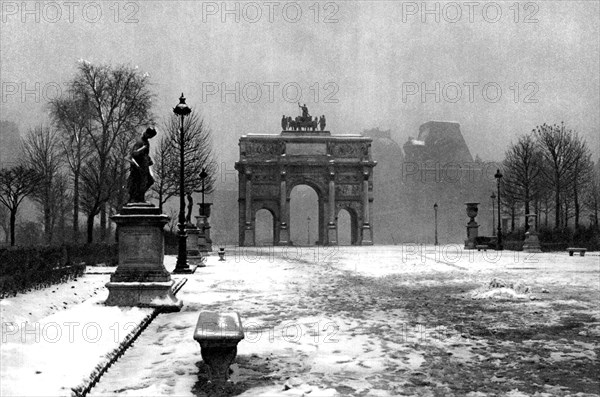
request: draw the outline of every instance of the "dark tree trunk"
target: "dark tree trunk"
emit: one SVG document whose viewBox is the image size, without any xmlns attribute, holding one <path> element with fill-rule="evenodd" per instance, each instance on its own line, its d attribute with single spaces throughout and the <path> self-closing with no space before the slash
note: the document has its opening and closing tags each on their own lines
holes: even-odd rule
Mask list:
<svg viewBox="0 0 600 397">
<path fill-rule="evenodd" d="M 76 244 L 78 242 L 80 237 L 79 234 L 79 173 L 74 174 L 73 209 L 73 240 Z"/>
<path fill-rule="evenodd" d="M 93 234 L 94 220 L 95 216 L 93 215 L 88 215 L 87 222 L 87 243 L 89 244 L 93 242 Z"/>
<path fill-rule="evenodd" d="M 515 206 L 512 206 L 511 209 L 511 233 L 514 232 L 515 228 Z"/>
<path fill-rule="evenodd" d="M 46 244 L 49 245 L 52 243 L 52 230 L 53 226 L 51 210 L 47 202 L 44 206 L 44 239 Z"/>
<path fill-rule="evenodd" d="M 574 190 L 574 197 L 573 201 L 574 209 L 574 226 L 575 230 L 579 229 L 580 215 L 580 206 L 579 202 L 578 197 L 577 187 L 575 185 Z"/>
<path fill-rule="evenodd" d="M 100 214 L 100 239 L 101 243 L 106 241 L 107 221 L 107 205 L 108 204 L 104 203 L 101 205 Z"/>
<path fill-rule="evenodd" d="M 17 213 L 16 208 L 10 210 L 10 245 L 13 246 L 15 245 L 15 234 L 16 214 Z"/>
<path fill-rule="evenodd" d="M 557 187 L 555 191 L 555 229 L 559 229 L 560 227 L 560 221 L 561 213 L 560 208 L 560 188 Z"/>
</svg>

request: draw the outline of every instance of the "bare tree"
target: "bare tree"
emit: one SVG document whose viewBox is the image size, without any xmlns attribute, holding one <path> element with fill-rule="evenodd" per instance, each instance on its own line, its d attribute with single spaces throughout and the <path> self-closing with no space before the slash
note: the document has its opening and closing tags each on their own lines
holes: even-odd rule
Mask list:
<svg viewBox="0 0 600 397">
<path fill-rule="evenodd" d="M 135 131 L 128 131 L 120 135 L 116 141 L 113 153 L 114 160 L 111 164 L 110 174 L 115 178 L 111 195 L 108 202 L 110 206 L 109 209 L 111 213 L 117 213 L 128 200 L 127 183 L 127 178 L 129 173 L 130 163 L 125 160 L 129 154 L 136 138 Z M 102 239 L 104 240 L 106 236 L 103 234 Z"/>
<path fill-rule="evenodd" d="M 577 230 L 580 226 L 580 219 L 582 207 L 582 200 L 586 190 L 592 181 L 593 177 L 593 163 L 591 159 L 591 153 L 585 141 L 575 134 L 572 141 L 572 148 L 574 155 L 573 175 L 571 179 L 572 196 L 572 200 L 574 211 L 574 225 Z"/>
<path fill-rule="evenodd" d="M 112 193 L 120 187 L 122 177 L 118 173 L 119 167 L 115 164 L 123 160 L 114 156 L 110 156 L 105 163 L 106 170 L 101 174 L 99 163 L 100 165 L 100 159 L 92 157 L 84 166 L 81 171 L 81 207 L 83 211 L 87 216 L 87 243 L 93 242 L 93 233 L 95 216 L 99 214 L 103 205 L 109 201 Z M 98 186 L 104 186 L 100 190 Z"/>
<path fill-rule="evenodd" d="M 505 155 L 505 159 L 503 163 L 504 174 L 503 183 L 508 195 L 513 198 L 513 201 L 521 202 L 524 207 L 525 214 L 530 214 L 530 203 L 535 200 L 538 195 L 539 185 L 539 177 L 541 173 L 541 157 L 535 141 L 531 135 L 520 136 L 518 141 L 510 146 Z"/>
<path fill-rule="evenodd" d="M 79 65 L 77 75 L 71 83 L 71 90 L 77 98 L 86 98 L 89 104 L 91 125 L 87 135 L 92 153 L 92 160 L 85 165 L 86 203 L 88 242 L 93 241 L 93 217 L 101 213 L 100 226 L 104 233 L 106 229 L 106 205 L 114 193 L 112 189 L 119 188 L 111 178 L 114 171 L 111 167 L 117 167 L 113 153 L 118 140 L 124 135 L 132 134 L 140 128 L 152 122 L 150 110 L 152 96 L 150 92 L 148 75 L 139 73 L 137 68 L 124 65 L 113 67 L 106 65 L 95 66 L 83 60 Z M 92 163 L 94 169 L 89 168 Z"/>
<path fill-rule="evenodd" d="M 19 165 L 14 167 L 0 170 L 0 202 L 9 210 L 10 242 L 11 246 L 15 246 L 15 226 L 18 209 L 23 200 L 34 192 L 40 179 L 39 175 L 33 170 L 23 165 Z"/>
<path fill-rule="evenodd" d="M 165 135 L 159 144 L 154 159 L 155 165 L 155 183 L 151 189 L 158 195 L 160 209 L 169 198 L 179 195 L 180 152 L 182 145 L 184 150 L 184 192 L 189 193 L 202 191 L 202 182 L 201 173 L 204 168 L 208 175 L 204 181 L 204 193 L 209 195 L 214 189 L 217 173 L 217 163 L 213 158 L 211 132 L 201 117 L 193 110 L 188 117 L 184 119 L 184 134 L 181 134 L 180 120 L 176 115 L 172 115 L 164 126 Z"/>
<path fill-rule="evenodd" d="M 599 225 L 600 196 L 600 158 L 595 164 L 594 164 L 592 168 L 592 172 L 589 185 L 588 185 L 584 195 L 583 205 L 585 209 L 589 212 L 591 220 L 593 225 L 598 229 Z"/>
<path fill-rule="evenodd" d="M 0 205 L 0 227 L 2 230 L 4 234 L 4 243 L 8 244 L 9 243 L 10 233 L 10 217 L 9 212 L 7 207 L 3 205 Z"/>
<path fill-rule="evenodd" d="M 555 223 L 555 230 L 565 225 L 565 221 L 561 221 L 561 209 L 564 209 L 564 194 L 571 189 L 577 160 L 576 150 L 574 150 L 574 143 L 573 134 L 571 130 L 566 129 L 563 122 L 559 125 L 555 124 L 551 126 L 546 124 L 539 126 L 533 131 L 541 153 L 543 166 L 542 171 L 543 181 L 552 189 L 554 197 Z"/>
<path fill-rule="evenodd" d="M 50 101 L 50 115 L 56 127 L 61 135 L 61 143 L 62 153 L 70 169 L 73 183 L 72 192 L 72 208 L 73 214 L 72 225 L 73 241 L 79 241 L 80 184 L 80 176 L 83 165 L 88 158 L 91 152 L 88 135 L 91 133 L 91 102 L 72 87 L 69 90 L 68 95 L 60 97 Z"/>
<path fill-rule="evenodd" d="M 59 136 L 56 131 L 46 127 L 41 126 L 29 130 L 23 141 L 23 152 L 27 166 L 32 169 L 40 176 L 40 180 L 39 184 L 32 195 L 33 200 L 40 208 L 43 215 L 44 237 L 46 245 L 52 243 L 55 223 L 60 216 L 61 204 L 66 193 L 63 187 L 57 184 L 61 178 L 61 169 L 63 165 L 63 158 L 59 141 Z"/>
<path fill-rule="evenodd" d="M 164 204 L 172 197 L 178 194 L 178 189 L 179 181 L 171 175 L 178 166 L 178 158 L 175 154 L 168 136 L 163 135 L 160 140 L 156 148 L 153 158 L 154 163 L 153 167 L 155 182 L 151 189 L 152 192 L 156 193 L 161 213 L 163 212 Z"/>
</svg>

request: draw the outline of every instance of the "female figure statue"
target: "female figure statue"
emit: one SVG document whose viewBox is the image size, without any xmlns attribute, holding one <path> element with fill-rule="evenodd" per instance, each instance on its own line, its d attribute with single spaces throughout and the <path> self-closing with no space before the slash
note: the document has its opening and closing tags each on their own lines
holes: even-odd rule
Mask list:
<svg viewBox="0 0 600 397">
<path fill-rule="evenodd" d="M 150 167 L 153 163 L 149 155 L 150 149 L 149 139 L 153 138 L 158 132 L 153 128 L 149 127 L 142 135 L 140 139 L 135 143 L 127 159 L 131 164 L 130 172 L 128 180 L 129 203 L 145 203 L 145 194 L 154 182 Z"/>
</svg>

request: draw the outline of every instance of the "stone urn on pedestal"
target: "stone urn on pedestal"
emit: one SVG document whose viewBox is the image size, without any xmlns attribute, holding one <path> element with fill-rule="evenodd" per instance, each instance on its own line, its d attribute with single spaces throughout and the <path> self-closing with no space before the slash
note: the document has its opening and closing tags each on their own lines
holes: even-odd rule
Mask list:
<svg viewBox="0 0 600 397">
<path fill-rule="evenodd" d="M 465 241 L 465 249 L 476 249 L 476 239 L 478 236 L 478 230 L 479 226 L 475 220 L 478 213 L 478 202 L 471 202 L 469 203 L 465 203 L 466 207 L 466 211 L 467 215 L 470 219 L 466 226 L 467 228 L 467 238 Z"/>
<path fill-rule="evenodd" d="M 105 304 L 109 306 L 122 306 L 155 307 L 160 308 L 164 311 L 180 311 L 183 302 L 174 296 L 172 288 L 174 284 L 170 274 L 164 267 L 164 226 L 169 222 L 169 217 L 161 213 L 157 207 L 148 203 L 129 203 L 123 207 L 120 213 L 110 218 L 118 225 L 118 267 L 106 285 L 109 294 Z"/>
<path fill-rule="evenodd" d="M 535 226 L 536 224 L 535 219 L 537 216 L 537 214 L 525 214 L 525 220 L 528 230 L 525 234 L 525 238 L 523 247 L 523 251 L 525 252 L 542 253 L 541 248 Z"/>
</svg>

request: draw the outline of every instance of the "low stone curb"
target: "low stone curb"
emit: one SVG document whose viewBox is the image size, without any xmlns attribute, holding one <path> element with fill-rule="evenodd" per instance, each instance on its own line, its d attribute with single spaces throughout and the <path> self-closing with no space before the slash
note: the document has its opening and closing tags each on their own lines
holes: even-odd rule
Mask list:
<svg viewBox="0 0 600 397">
<path fill-rule="evenodd" d="M 71 397 L 85 397 L 98 382 L 102 376 L 125 352 L 134 342 L 148 326 L 161 312 L 161 308 L 155 308 L 152 312 L 143 319 L 124 339 L 114 350 L 106 354 L 104 362 L 97 365 L 90 375 L 88 379 L 72 389 Z M 183 278 L 178 280 L 173 287 L 173 294 L 176 295 L 187 281 L 187 278 Z"/>
</svg>

